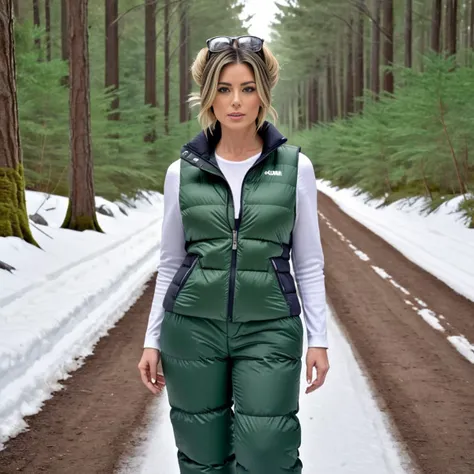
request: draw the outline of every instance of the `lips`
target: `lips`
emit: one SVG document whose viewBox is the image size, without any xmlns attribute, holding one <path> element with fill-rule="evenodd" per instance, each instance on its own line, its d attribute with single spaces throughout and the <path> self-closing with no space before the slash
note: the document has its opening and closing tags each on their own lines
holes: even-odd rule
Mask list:
<svg viewBox="0 0 474 474">
<path fill-rule="evenodd" d="M 233 114 L 228 114 L 228 116 L 233 117 L 240 117 L 244 116 L 244 114 L 238 113 L 231 113 Z"/>
</svg>

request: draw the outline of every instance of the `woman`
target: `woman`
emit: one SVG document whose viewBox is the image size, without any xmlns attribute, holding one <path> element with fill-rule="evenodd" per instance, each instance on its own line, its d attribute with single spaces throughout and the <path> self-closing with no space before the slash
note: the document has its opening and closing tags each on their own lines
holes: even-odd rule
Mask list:
<svg viewBox="0 0 474 474">
<path fill-rule="evenodd" d="M 144 384 L 154 393 L 166 382 L 181 474 L 212 473 L 288 474 L 303 472 L 299 452 L 301 433 L 297 416 L 301 367 L 303 326 L 300 317 L 301 310 L 290 268 L 291 257 L 304 311 L 308 340 L 306 394 L 323 385 L 328 369 L 323 259 L 318 224 L 315 177 L 311 161 L 295 147 L 290 146 L 274 126 L 264 120 L 268 112 L 275 115 L 271 103 L 271 91 L 277 82 L 279 67 L 275 58 L 259 37 L 212 37 L 193 63 L 192 74 L 199 87 L 200 122 L 204 131 L 182 148 L 181 159 L 170 165 L 165 178 L 163 228 L 159 272 L 139 370 Z M 157 374 L 157 365 L 161 358 L 163 375 Z"/>
</svg>

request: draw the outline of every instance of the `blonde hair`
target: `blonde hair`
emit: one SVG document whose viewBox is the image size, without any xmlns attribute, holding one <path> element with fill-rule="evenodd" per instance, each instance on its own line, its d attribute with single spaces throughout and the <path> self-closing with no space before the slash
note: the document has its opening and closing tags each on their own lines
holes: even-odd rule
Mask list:
<svg viewBox="0 0 474 474">
<path fill-rule="evenodd" d="M 231 47 L 219 53 L 212 53 L 207 60 L 208 51 L 207 47 L 200 50 L 192 64 L 191 71 L 194 80 L 200 88 L 200 92 L 191 95 L 189 101 L 192 106 L 200 105 L 198 119 L 203 130 L 209 129 L 212 134 L 218 120 L 211 109 L 217 93 L 217 86 L 221 72 L 227 64 L 247 64 L 253 71 L 255 78 L 257 92 L 262 103 L 257 119 L 257 130 L 261 128 L 268 113 L 276 121 L 278 117 L 276 110 L 271 106 L 271 92 L 279 80 L 279 63 L 266 45 L 264 45 L 262 51 L 257 53 L 245 49 Z"/>
</svg>

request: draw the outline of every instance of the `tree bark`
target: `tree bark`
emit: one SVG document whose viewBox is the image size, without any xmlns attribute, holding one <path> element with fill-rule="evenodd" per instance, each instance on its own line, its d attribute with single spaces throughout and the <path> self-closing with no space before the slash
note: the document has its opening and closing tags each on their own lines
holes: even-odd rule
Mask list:
<svg viewBox="0 0 474 474">
<path fill-rule="evenodd" d="M 156 1 L 148 1 L 145 5 L 145 104 L 155 108 L 158 107 L 156 91 Z M 152 142 L 156 141 L 156 132 L 154 128 L 145 136 L 145 141 Z"/>
<path fill-rule="evenodd" d="M 192 57 L 191 55 L 192 53 L 190 45 L 191 45 L 191 23 L 190 18 L 188 13 L 187 16 L 186 26 L 187 32 L 187 63 L 186 67 L 188 72 L 187 77 L 187 94 L 189 98 L 192 92 L 192 87 L 193 81 L 191 71 Z M 188 113 L 188 122 L 192 117 L 191 109 L 189 106 L 187 107 Z"/>
<path fill-rule="evenodd" d="M 46 38 L 45 36 L 46 44 L 46 59 L 47 61 L 51 61 L 52 57 L 51 52 L 51 15 L 50 0 L 45 0 L 45 18 Z"/>
<path fill-rule="evenodd" d="M 384 0 L 383 7 L 383 29 L 385 33 L 383 40 L 383 65 L 386 67 L 393 67 L 394 49 L 393 41 L 394 37 L 393 10 L 393 0 Z M 393 94 L 394 90 L 394 77 L 392 71 L 384 71 L 384 91 Z"/>
<path fill-rule="evenodd" d="M 33 18 L 35 27 L 39 29 L 41 25 L 40 18 L 39 0 L 33 0 Z M 41 61 L 41 41 L 39 37 L 34 39 L 34 43 L 38 51 L 38 60 Z"/>
<path fill-rule="evenodd" d="M 353 33 L 352 29 L 353 25 L 353 19 L 351 18 L 349 22 L 350 26 L 348 29 L 347 38 L 347 55 L 346 82 L 346 97 L 345 101 L 346 107 L 346 116 L 354 112 L 354 89 L 353 56 Z"/>
<path fill-rule="evenodd" d="M 319 122 L 319 80 L 318 76 L 314 76 L 312 82 L 313 80 L 313 94 L 312 92 L 313 98 L 313 123 L 316 124 Z"/>
<path fill-rule="evenodd" d="M 70 151 L 71 155 L 70 176 L 70 187 L 68 209 L 62 227 L 78 231 L 91 230 L 102 232 L 98 223 L 95 208 L 95 197 L 93 173 L 93 159 L 91 149 L 90 96 L 88 46 L 88 0 L 68 0 L 68 22 L 70 58 L 69 65 L 70 89 L 69 97 L 70 113 Z"/>
<path fill-rule="evenodd" d="M 364 0 L 358 0 L 359 5 L 358 8 L 358 23 L 356 40 L 355 45 L 355 97 L 358 99 L 362 98 L 364 86 L 364 19 L 365 15 L 363 12 L 365 5 Z M 360 111 L 364 108 L 362 103 L 359 99 L 354 106 L 356 111 Z"/>
<path fill-rule="evenodd" d="M 446 51 L 449 56 L 455 55 L 457 50 L 457 16 L 458 4 L 457 0 L 446 0 L 447 2 L 446 28 L 447 34 L 447 38 Z"/>
<path fill-rule="evenodd" d="M 474 0 L 471 0 L 470 5 L 470 23 L 469 21 L 470 26 L 469 31 L 470 31 L 469 38 L 469 44 L 470 48 L 474 50 Z"/>
<path fill-rule="evenodd" d="M 16 70 L 14 36 L 14 26 L 13 6 L 10 0 L 0 0 L 0 237 L 8 237 L 12 236 L 20 238 L 34 245 L 38 245 L 35 241 L 30 231 L 25 198 L 25 185 L 21 151 L 19 128 L 16 82 Z"/>
<path fill-rule="evenodd" d="M 338 52 L 337 66 L 338 76 L 338 92 L 340 108 L 339 109 L 341 119 L 346 116 L 345 95 L 345 73 L 346 51 L 346 34 L 343 28 L 338 37 L 338 45 L 339 43 Z"/>
<path fill-rule="evenodd" d="M 425 47 L 426 49 L 425 43 L 426 27 L 424 22 L 422 22 L 420 26 L 420 43 L 419 47 L 420 51 L 420 62 L 419 66 L 421 73 L 424 70 L 423 57 L 425 53 Z"/>
<path fill-rule="evenodd" d="M 405 13 L 405 68 L 412 68 L 412 55 L 413 45 L 412 47 L 413 39 L 413 0 L 406 0 Z"/>
<path fill-rule="evenodd" d="M 376 26 L 381 24 L 381 12 L 382 0 L 374 0 L 374 4 L 375 12 L 374 16 L 375 18 L 375 22 L 372 22 L 372 41 L 371 64 L 371 89 L 375 98 L 378 98 L 380 91 L 380 72 L 381 34 L 380 29 Z"/>
<path fill-rule="evenodd" d="M 20 17 L 20 0 L 13 0 L 14 13 L 15 19 L 19 19 Z"/>
<path fill-rule="evenodd" d="M 431 27 L 431 49 L 435 52 L 439 54 L 441 53 L 440 42 L 440 35 L 442 12 L 442 0 L 433 0 L 432 18 Z"/>
<path fill-rule="evenodd" d="M 334 116 L 334 97 L 333 90 L 334 92 L 333 83 L 334 77 L 333 79 L 332 54 L 328 54 L 327 58 L 326 73 L 326 121 L 333 121 L 335 117 Z"/>
<path fill-rule="evenodd" d="M 170 40 L 169 36 L 170 11 L 170 0 L 165 0 L 164 11 L 164 121 L 165 135 L 169 135 L 169 120 L 170 98 Z"/>
<path fill-rule="evenodd" d="M 68 33 L 68 25 L 67 4 L 68 0 L 61 0 L 61 56 L 63 61 L 68 61 L 69 59 Z"/>
<path fill-rule="evenodd" d="M 105 0 L 105 30 L 106 34 L 105 41 L 105 88 L 111 88 L 116 92 L 119 87 L 119 56 L 118 17 L 118 0 Z M 116 121 L 120 119 L 120 115 L 118 111 L 119 107 L 119 96 L 115 94 L 111 104 L 111 112 L 107 119 Z"/>
<path fill-rule="evenodd" d="M 187 33 L 187 23 L 188 19 L 187 6 L 186 2 L 182 0 L 179 5 L 180 9 L 180 24 L 179 47 L 179 66 L 180 88 L 180 123 L 186 122 L 188 119 L 188 106 L 187 99 L 188 89 L 187 85 L 188 73 L 187 68 L 188 46 L 189 48 Z"/>
</svg>

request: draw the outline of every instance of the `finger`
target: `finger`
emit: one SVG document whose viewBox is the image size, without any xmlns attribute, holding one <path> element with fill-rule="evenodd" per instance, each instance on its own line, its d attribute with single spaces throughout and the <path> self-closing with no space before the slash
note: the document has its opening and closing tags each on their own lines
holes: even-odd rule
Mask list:
<svg viewBox="0 0 474 474">
<path fill-rule="evenodd" d="M 161 388 L 155 385 L 150 382 L 147 382 L 146 385 L 147 388 L 155 395 L 160 393 L 161 392 Z"/>
<path fill-rule="evenodd" d="M 157 364 L 155 363 L 151 363 L 150 366 L 150 379 L 153 384 L 157 383 L 156 382 L 157 376 Z"/>
<path fill-rule="evenodd" d="M 149 371 L 147 367 L 144 367 L 140 366 L 139 368 L 141 379 L 144 385 L 154 394 L 158 394 L 161 390 L 153 384 L 152 384 L 150 380 Z"/>
<path fill-rule="evenodd" d="M 306 364 L 307 366 L 306 375 L 307 383 L 310 384 L 313 376 L 313 372 L 314 362 L 308 362 L 308 360 Z"/>
<path fill-rule="evenodd" d="M 149 381 L 149 371 L 147 366 L 143 366 L 139 365 L 139 370 L 142 382 L 146 385 Z"/>
<path fill-rule="evenodd" d="M 326 378 L 327 372 L 327 370 L 320 369 L 322 370 L 319 370 L 316 378 L 308 388 L 307 386 L 306 392 L 307 394 L 313 392 L 324 384 Z"/>
</svg>

